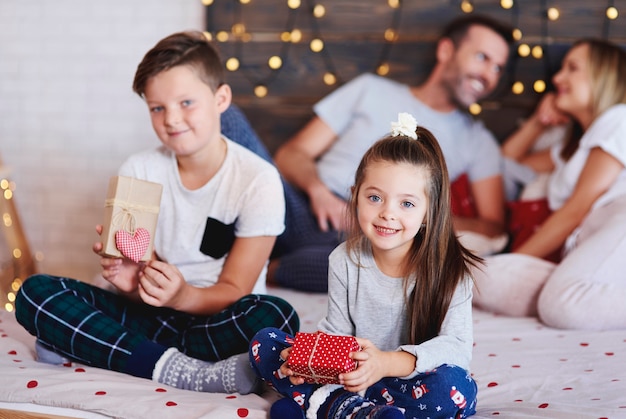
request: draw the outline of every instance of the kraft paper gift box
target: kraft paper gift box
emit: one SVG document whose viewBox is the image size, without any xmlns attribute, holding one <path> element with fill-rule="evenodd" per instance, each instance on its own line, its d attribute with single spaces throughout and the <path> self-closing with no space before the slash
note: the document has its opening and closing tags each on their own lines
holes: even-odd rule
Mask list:
<svg viewBox="0 0 626 419">
<path fill-rule="evenodd" d="M 161 184 L 123 176 L 115 176 L 110 179 L 105 204 L 103 230 L 102 234 L 103 246 L 102 254 L 114 257 L 126 257 L 136 262 L 150 260 L 153 252 L 154 240 L 160 205 L 162 190 Z"/>
<path fill-rule="evenodd" d="M 331 335 L 319 331 L 315 333 L 297 333 L 288 360 L 289 367 L 299 376 L 304 377 L 307 382 L 313 382 L 321 384 L 338 384 L 338 374 L 353 371 L 357 366 L 357 362 L 350 358 L 348 354 L 361 350 L 354 336 L 347 336 Z"/>
</svg>

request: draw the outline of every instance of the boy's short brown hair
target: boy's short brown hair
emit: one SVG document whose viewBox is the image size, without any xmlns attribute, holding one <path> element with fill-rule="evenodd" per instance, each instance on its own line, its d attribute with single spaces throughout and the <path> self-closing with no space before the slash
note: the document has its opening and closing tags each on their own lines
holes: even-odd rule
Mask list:
<svg viewBox="0 0 626 419">
<path fill-rule="evenodd" d="M 215 92 L 224 82 L 224 71 L 218 51 L 207 39 L 203 32 L 197 31 L 186 31 L 172 34 L 161 40 L 150 50 L 145 54 L 136 71 L 133 83 L 133 91 L 143 98 L 147 81 L 158 74 L 174 67 L 182 65 L 188 65 L 195 71 L 200 79 L 204 82 Z"/>
</svg>

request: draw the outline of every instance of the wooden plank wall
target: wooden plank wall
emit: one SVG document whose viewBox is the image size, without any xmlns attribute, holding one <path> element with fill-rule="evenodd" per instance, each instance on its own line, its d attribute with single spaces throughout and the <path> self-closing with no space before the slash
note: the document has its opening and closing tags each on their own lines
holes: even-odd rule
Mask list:
<svg viewBox="0 0 626 419">
<path fill-rule="evenodd" d="M 432 67 L 435 40 L 444 24 L 462 13 L 460 0 L 404 0 L 399 10 L 391 8 L 387 0 L 300 0 L 301 6 L 294 10 L 287 6 L 288 0 L 234 0 L 216 0 L 206 8 L 206 29 L 215 36 L 222 31 L 229 33 L 228 40 L 218 42 L 224 60 L 236 56 L 240 63 L 239 70 L 228 73 L 228 81 L 233 88 L 235 101 L 245 112 L 264 141 L 272 152 L 312 116 L 311 105 L 343 83 L 364 72 L 374 72 L 382 57 L 388 58 L 389 70 L 387 77 L 411 84 L 417 83 L 424 79 Z M 604 1 L 575 0 L 561 1 L 533 0 L 515 0 L 513 8 L 506 10 L 500 4 L 500 0 L 473 0 L 473 12 L 487 14 L 519 28 L 523 35 L 521 42 L 544 47 L 543 59 L 519 57 L 516 52 L 497 96 L 482 103 L 483 111 L 478 117 L 502 140 L 532 108 L 540 96 L 532 90 L 532 83 L 537 79 L 549 80 L 549 74 L 557 70 L 563 54 L 571 43 L 581 37 L 605 37 L 626 46 L 626 0 Z M 280 33 L 293 27 L 302 31 L 302 40 L 298 43 L 280 41 Z M 266 62 L 272 54 L 283 57 L 283 66 L 277 71 L 271 71 Z M 315 53 L 310 50 L 309 41 L 317 36 L 324 40 L 325 52 Z M 331 68 L 339 78 L 337 84 L 330 86 L 322 82 L 323 75 Z M 617 20 L 609 21 L 606 17 L 606 7 L 613 4 L 622 13 Z M 510 85 L 517 80 L 524 82 L 525 90 L 520 96 L 511 93 Z M 547 7 L 559 8 L 560 16 L 555 22 L 545 19 Z M 256 84 L 265 84 L 268 88 L 268 95 L 260 99 L 253 94 Z M 385 41 L 384 34 L 389 27 L 397 28 L 397 37 L 392 43 Z M 325 7 L 325 15 L 321 18 L 312 18 L 312 10 L 317 3 Z M 238 36 L 232 32 L 235 24 L 244 24 L 244 36 Z"/>
</svg>

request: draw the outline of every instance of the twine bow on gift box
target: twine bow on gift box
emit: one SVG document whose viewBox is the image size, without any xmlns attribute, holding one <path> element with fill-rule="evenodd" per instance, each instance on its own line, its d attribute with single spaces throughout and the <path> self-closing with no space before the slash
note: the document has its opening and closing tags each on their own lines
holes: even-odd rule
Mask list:
<svg viewBox="0 0 626 419">
<path fill-rule="evenodd" d="M 138 263 L 144 256 L 149 247 L 151 240 L 150 232 L 146 229 L 141 227 L 136 228 L 136 220 L 133 211 L 155 213 L 159 213 L 159 207 L 139 205 L 116 199 L 107 199 L 104 206 L 112 206 L 119 209 L 112 218 L 111 224 L 113 228 L 118 230 L 115 233 L 115 245 L 122 255 Z"/>
<path fill-rule="evenodd" d="M 296 374 L 303 377 L 309 382 L 324 383 L 328 384 L 333 383 L 338 384 L 338 379 L 337 375 L 330 375 L 320 374 L 319 371 L 321 370 L 338 368 L 344 372 L 353 371 L 357 366 L 356 361 L 346 359 L 350 365 L 340 363 L 331 366 L 331 365 L 324 367 L 315 364 L 315 358 L 318 347 L 319 346 L 329 343 L 327 338 L 335 335 L 330 335 L 319 331 L 314 334 L 315 335 L 312 347 L 308 355 L 308 359 L 301 361 L 305 361 L 308 374 L 301 371 Z M 351 344 L 353 348 L 345 347 L 343 349 L 354 350 L 361 350 L 353 337 L 341 336 L 336 336 L 342 338 L 350 338 L 354 340 Z M 326 342 L 321 345 L 321 340 L 326 338 Z M 307 334 L 298 333 L 298 335 L 305 335 Z M 300 365 L 304 366 L 304 362 Z"/>
<path fill-rule="evenodd" d="M 315 354 L 320 338 L 323 334 L 318 332 L 316 335 L 314 344 L 310 354 L 307 366 L 309 369 L 311 379 L 316 382 L 323 379 L 326 380 L 334 380 L 338 378 L 334 376 L 327 376 L 321 375 L 317 375 L 313 367 L 313 361 Z"/>
</svg>

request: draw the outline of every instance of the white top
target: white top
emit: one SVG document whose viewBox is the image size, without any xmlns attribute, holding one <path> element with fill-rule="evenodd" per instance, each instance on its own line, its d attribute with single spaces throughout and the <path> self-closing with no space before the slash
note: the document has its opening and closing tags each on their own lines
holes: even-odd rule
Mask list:
<svg viewBox="0 0 626 419">
<path fill-rule="evenodd" d="M 278 172 L 273 166 L 245 148 L 225 138 L 227 149 L 225 160 L 211 180 L 199 189 L 189 190 L 182 185 L 174 153 L 163 146 L 133 155 L 120 167 L 119 174 L 163 184 L 162 198 L 155 237 L 155 250 L 160 259 L 177 266 L 188 283 L 198 287 L 205 287 L 215 284 L 221 271 L 234 237 L 277 236 L 283 232 L 285 211 L 284 193 Z M 253 293 L 265 293 L 266 265 L 256 283 Z"/>
<path fill-rule="evenodd" d="M 395 81 L 371 74 L 363 74 L 333 92 L 315 105 L 314 112 L 337 134 L 338 139 L 318 161 L 317 166 L 321 180 L 335 193 L 344 198 L 348 199 L 356 170 L 363 154 L 375 142 L 391 131 L 391 122 L 397 121 L 399 112 L 407 112 L 414 116 L 418 124 L 430 130 L 439 141 L 446 161 L 451 182 L 466 172 L 471 182 L 501 174 L 501 155 L 497 141 L 481 122 L 474 120 L 465 112 L 458 110 L 446 113 L 437 112 L 425 105 L 412 94 L 409 86 Z"/>
<path fill-rule="evenodd" d="M 577 150 L 571 158 L 565 163 L 560 157 L 561 145 L 554 146 L 551 150 L 552 158 L 555 164 L 555 168 L 549 180 L 548 189 L 548 199 L 549 205 L 552 210 L 560 209 L 569 198 L 573 192 L 592 148 L 599 147 L 603 150 L 617 159 L 626 167 L 626 104 L 619 104 L 611 107 L 596 119 L 582 137 Z M 593 208 L 604 205 L 621 196 L 626 195 L 626 169 L 624 169 L 609 190 L 595 201 Z"/>
<path fill-rule="evenodd" d="M 418 345 L 406 345 L 408 333 L 408 323 L 402 279 L 390 277 L 381 272 L 376 265 L 371 252 L 361 253 L 358 265 L 348 256 L 345 243 L 341 243 L 330 255 L 329 276 L 329 295 L 327 316 L 318 323 L 318 329 L 333 334 L 350 335 L 369 339 L 378 348 L 384 351 L 402 350 L 417 356 L 415 374 L 431 370 L 445 363 L 456 365 L 467 370 L 471 361 L 473 342 L 472 307 L 472 282 L 468 279 L 461 282 L 454 295 L 438 336 Z"/>
</svg>

